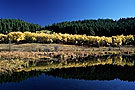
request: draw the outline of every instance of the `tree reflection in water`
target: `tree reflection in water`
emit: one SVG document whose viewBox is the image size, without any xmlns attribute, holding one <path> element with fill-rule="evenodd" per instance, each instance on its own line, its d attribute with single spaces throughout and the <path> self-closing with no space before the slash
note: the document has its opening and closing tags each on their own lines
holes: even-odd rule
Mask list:
<svg viewBox="0 0 135 90">
<path fill-rule="evenodd" d="M 135 81 L 135 68 L 134 57 L 120 56 L 105 56 L 107 57 L 103 57 L 93 58 L 93 57 L 83 60 L 76 61 L 60 62 L 55 62 L 51 63 L 47 62 L 37 62 L 32 65 L 30 65 L 32 66 L 23 70 L 25 71 L 16 72 L 12 74 L 1 75 L 0 78 L 0 83 L 13 82 L 20 82 L 27 79 L 32 77 L 39 76 L 42 74 L 45 74 L 51 76 L 58 77 L 66 79 L 68 78 L 73 79 L 93 80 L 113 80 L 118 78 L 119 79 L 125 81 Z"/>
<path fill-rule="evenodd" d="M 83 67 L 73 68 L 75 67 L 71 68 L 68 68 L 56 69 L 46 72 L 46 75 L 50 75 L 55 77 L 59 77 L 67 79 L 67 78 L 76 79 L 91 80 L 113 80 L 118 78 L 119 79 L 125 81 L 135 81 L 135 68 L 133 65 L 132 67 L 128 66 L 124 66 L 108 65 L 96 65 L 98 66 Z"/>
</svg>

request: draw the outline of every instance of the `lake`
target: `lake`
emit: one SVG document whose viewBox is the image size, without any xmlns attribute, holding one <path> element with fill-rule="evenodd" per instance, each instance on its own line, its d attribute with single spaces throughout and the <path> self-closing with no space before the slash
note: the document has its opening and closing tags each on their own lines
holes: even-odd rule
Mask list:
<svg viewBox="0 0 135 90">
<path fill-rule="evenodd" d="M 111 57 L 111 61 L 109 58 L 105 60 L 103 58 L 99 60 L 99 59 L 93 60 L 95 61 L 90 60 L 78 62 L 75 62 L 63 64 L 56 63 L 49 65 L 43 62 L 39 62 L 34 66 L 32 66 L 20 72 L 15 72 L 11 74 L 1 75 L 0 78 L 0 90 L 100 90 L 135 90 L 135 69 L 134 62 L 133 58 L 129 57 L 130 58 L 124 57 L 124 58 L 120 56 L 121 57 Z"/>
</svg>

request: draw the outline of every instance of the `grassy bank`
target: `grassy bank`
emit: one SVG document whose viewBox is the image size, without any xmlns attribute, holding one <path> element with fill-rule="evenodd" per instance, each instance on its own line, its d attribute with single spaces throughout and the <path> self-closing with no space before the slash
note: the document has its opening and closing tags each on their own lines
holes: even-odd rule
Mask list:
<svg viewBox="0 0 135 90">
<path fill-rule="evenodd" d="M 120 47 L 98 47 L 100 48 L 94 47 L 88 47 L 72 45 L 54 44 L 48 44 L 32 43 L 28 43 L 26 44 L 0 44 L 0 73 L 14 72 L 14 71 L 26 68 L 27 67 L 29 67 L 29 62 L 31 62 L 34 64 L 32 65 L 37 65 L 37 62 L 45 62 L 46 66 L 43 68 L 56 67 L 57 69 L 57 65 L 59 67 L 66 67 L 83 66 L 83 65 L 87 66 L 89 64 L 82 62 L 78 64 L 76 63 L 79 62 L 83 60 L 87 60 L 91 57 L 90 62 L 97 61 L 97 60 L 93 58 L 108 56 L 116 55 L 119 56 L 135 56 L 135 47 L 133 46 L 123 46 L 119 48 Z M 122 64 L 117 58 L 115 61 L 118 60 L 117 63 L 119 62 Z M 68 63 L 68 62 L 72 62 L 72 64 L 72 65 Z M 127 62 L 124 62 L 124 64 L 125 66 Z M 97 63 L 93 64 L 90 65 L 96 65 Z M 104 59 L 105 61 L 109 59 Z M 74 61 L 75 64 L 73 64 Z M 53 64 L 56 63 L 58 64 Z M 38 68 L 40 68 L 39 66 Z M 63 66 L 64 65 L 66 66 Z"/>
<path fill-rule="evenodd" d="M 113 55 L 126 55 L 128 56 L 135 55 L 135 50 L 134 46 L 130 46 L 114 47 L 98 47 L 100 48 L 92 47 L 88 47 L 72 45 L 54 44 L 48 44 L 32 43 L 29 43 L 25 44 L 0 44 L 0 58 L 3 59 L 9 60 L 12 59 L 29 60 L 71 60 L 76 59 L 83 58 L 91 56 L 96 56 Z"/>
<path fill-rule="evenodd" d="M 0 60 L 0 75 L 7 74 L 11 74 L 17 70 L 19 70 L 29 66 L 29 62 L 27 61 L 26 63 L 26 61 L 15 59 L 17 60 Z"/>
</svg>

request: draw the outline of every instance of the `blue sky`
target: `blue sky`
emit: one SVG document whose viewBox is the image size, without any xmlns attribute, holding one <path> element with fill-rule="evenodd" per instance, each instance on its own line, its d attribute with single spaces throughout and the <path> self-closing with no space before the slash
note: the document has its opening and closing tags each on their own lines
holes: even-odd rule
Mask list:
<svg viewBox="0 0 135 90">
<path fill-rule="evenodd" d="M 13 18 L 17 19 L 17 18 L 30 22 L 42 25 L 42 26 L 58 22 L 67 21 L 79 20 L 88 19 L 97 19 L 102 18 L 107 19 L 105 18 L 117 19 L 125 17 L 135 17 L 135 0 L 0 0 L 0 18 Z"/>
</svg>

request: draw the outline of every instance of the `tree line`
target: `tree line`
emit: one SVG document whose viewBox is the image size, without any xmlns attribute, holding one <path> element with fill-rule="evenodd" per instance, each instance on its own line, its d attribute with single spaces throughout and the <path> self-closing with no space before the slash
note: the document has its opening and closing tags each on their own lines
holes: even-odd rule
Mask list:
<svg viewBox="0 0 135 90">
<path fill-rule="evenodd" d="M 42 26 L 41 28 L 41 25 L 30 23 L 24 21 L 19 19 L 2 19 L 1 17 L 0 22 L 0 33 L 2 33 L 6 34 L 10 32 L 17 31 L 21 31 L 22 32 L 27 31 L 34 32 L 38 30 L 41 30 Z"/>
<path fill-rule="evenodd" d="M 134 35 L 135 29 L 135 17 L 133 18 L 121 18 L 118 20 L 108 19 L 88 20 L 69 21 L 67 21 L 59 23 L 55 23 L 51 25 L 47 25 L 44 27 L 43 27 L 40 25 L 26 22 L 22 20 L 18 19 L 0 19 L 0 33 L 2 33 L 6 34 L 10 32 L 17 31 L 25 32 L 23 31 L 35 32 L 41 30 L 49 30 L 57 33 L 61 33 L 78 34 L 83 34 L 97 36 L 105 36 L 120 35 L 122 34 L 127 35 L 131 34 Z"/>
<path fill-rule="evenodd" d="M 45 26 L 44 29 L 50 30 L 55 32 L 58 33 L 62 33 L 77 34 L 95 35 L 98 36 L 106 36 L 119 35 L 123 34 L 126 35 L 133 34 L 134 36 L 135 28 L 135 17 L 133 18 L 120 18 L 119 20 L 107 19 L 90 20 L 83 20 L 67 22 L 55 23 L 51 25 Z"/>
</svg>

